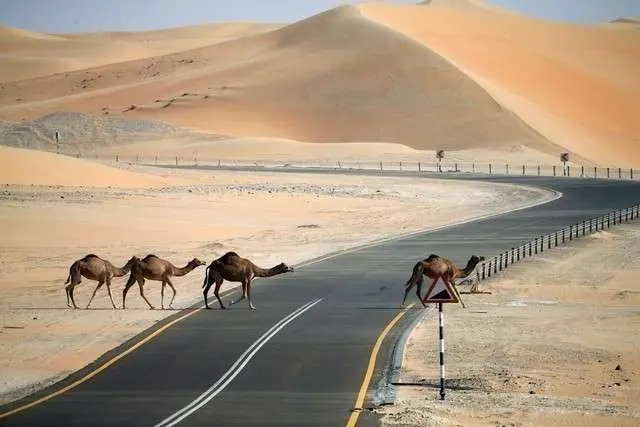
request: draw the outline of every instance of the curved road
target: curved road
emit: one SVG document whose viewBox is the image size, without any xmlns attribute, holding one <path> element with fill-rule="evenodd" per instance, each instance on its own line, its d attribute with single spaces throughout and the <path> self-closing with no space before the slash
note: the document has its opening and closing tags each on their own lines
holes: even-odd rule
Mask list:
<svg viewBox="0 0 640 427">
<path fill-rule="evenodd" d="M 389 322 L 398 315 L 403 286 L 415 262 L 434 251 L 461 264 L 473 253 L 491 256 L 543 234 L 616 209 L 640 203 L 640 182 L 584 179 L 469 176 L 455 179 L 476 179 L 546 187 L 563 193 L 563 197 L 543 205 L 461 225 L 391 241 L 311 263 L 289 274 L 259 281 L 253 292 L 257 310 L 251 312 L 243 301 L 222 312 L 212 300 L 213 310 L 190 309 L 180 312 L 103 357 L 93 365 L 48 389 L 0 409 L 0 426 L 138 426 L 203 425 L 343 426 L 350 417 L 374 344 Z M 410 309 L 399 321 L 383 341 L 369 390 L 375 386 L 389 362 L 390 350 L 400 331 L 421 313 L 421 309 Z M 7 412 L 61 389 L 88 374 L 93 377 L 47 400 L 7 416 Z M 357 421 L 359 426 L 380 425 L 374 415 L 365 409 Z M 136 349 L 97 373 L 95 368 L 136 345 Z M 183 316 L 187 317 L 151 337 L 142 346 L 136 343 Z M 367 397 L 364 407 L 372 405 Z"/>
</svg>

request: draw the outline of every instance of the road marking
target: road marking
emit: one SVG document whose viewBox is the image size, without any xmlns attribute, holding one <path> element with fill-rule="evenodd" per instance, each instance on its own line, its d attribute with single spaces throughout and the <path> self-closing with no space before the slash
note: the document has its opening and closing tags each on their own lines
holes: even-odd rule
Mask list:
<svg viewBox="0 0 640 427">
<path fill-rule="evenodd" d="M 167 427 L 175 425 L 199 409 L 206 404 L 222 391 L 242 370 L 258 351 L 264 345 L 276 334 L 296 318 L 323 300 L 325 298 L 319 298 L 308 303 L 302 306 L 282 319 L 272 327 L 259 338 L 238 358 L 225 374 L 208 389 L 190 403 L 170 416 L 158 423 L 153 427 Z"/>
<path fill-rule="evenodd" d="M 204 309 L 204 305 L 174 320 L 163 326 L 125 351 L 115 356 L 97 368 L 71 384 L 65 387 L 45 396 L 34 401 L 16 408 L 7 412 L 0 414 L 0 419 L 4 418 L 11 415 L 42 403 L 68 391 L 74 388 L 100 373 L 124 357 L 137 349 L 147 342 L 149 341 L 175 324 Z"/>
<path fill-rule="evenodd" d="M 143 345 L 156 337 L 177 323 L 204 309 L 204 304 L 202 306 L 189 312 L 161 327 L 125 351 L 115 356 L 81 378 L 66 386 L 34 401 L 18 407 L 4 413 L 0 413 L 0 419 L 4 418 L 29 408 L 33 407 L 64 393 L 74 388 L 90 379 L 106 369 L 118 361 L 139 348 Z M 228 296 L 234 293 L 238 289 L 232 289 L 223 293 L 221 296 Z"/>
<path fill-rule="evenodd" d="M 382 332 L 376 341 L 372 350 L 367 369 L 352 412 L 347 422 L 346 427 L 352 427 L 356 426 L 357 421 L 361 413 L 365 398 L 373 373 L 375 366 L 378 353 L 384 339 L 389 332 L 393 327 L 416 303 L 414 302 L 408 306 L 395 316 Z"/>
</svg>

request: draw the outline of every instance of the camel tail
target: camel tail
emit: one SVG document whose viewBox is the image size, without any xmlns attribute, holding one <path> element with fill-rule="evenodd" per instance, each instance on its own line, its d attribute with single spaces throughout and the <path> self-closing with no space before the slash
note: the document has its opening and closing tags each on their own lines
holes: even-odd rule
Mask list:
<svg viewBox="0 0 640 427">
<path fill-rule="evenodd" d="M 68 277 L 65 282 L 64 285 L 65 283 L 65 285 L 70 283 L 71 279 L 71 269 L 70 269 Z"/>
<path fill-rule="evenodd" d="M 415 284 L 419 284 L 422 283 L 423 278 L 424 266 L 423 262 L 419 260 L 415 265 L 413 269 L 411 277 L 408 280 L 405 285 L 405 288 L 410 287 Z"/>
</svg>

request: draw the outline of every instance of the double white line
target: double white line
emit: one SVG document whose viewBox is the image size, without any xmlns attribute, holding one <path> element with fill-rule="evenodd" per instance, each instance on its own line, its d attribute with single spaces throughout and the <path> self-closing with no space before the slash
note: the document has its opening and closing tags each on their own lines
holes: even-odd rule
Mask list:
<svg viewBox="0 0 640 427">
<path fill-rule="evenodd" d="M 199 409 L 206 404 L 222 391 L 242 370 L 245 366 L 258 351 L 263 346 L 277 333 L 296 318 L 323 300 L 323 298 L 319 298 L 308 303 L 302 306 L 282 319 L 272 327 L 249 347 L 236 361 L 226 373 L 213 385 L 190 403 L 167 418 L 158 423 L 153 427 L 167 427 L 175 425 Z"/>
</svg>

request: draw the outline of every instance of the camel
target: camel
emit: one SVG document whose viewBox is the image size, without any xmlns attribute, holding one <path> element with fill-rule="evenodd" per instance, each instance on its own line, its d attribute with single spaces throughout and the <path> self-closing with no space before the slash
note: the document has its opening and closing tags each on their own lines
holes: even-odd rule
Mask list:
<svg viewBox="0 0 640 427">
<path fill-rule="evenodd" d="M 187 266 L 180 268 L 176 267 L 168 261 L 160 258 L 152 254 L 148 254 L 145 258 L 137 260 L 132 266 L 130 276 L 123 290 L 123 309 L 125 309 L 125 303 L 126 295 L 130 287 L 136 282 L 138 283 L 141 296 L 149 306 L 150 309 L 154 309 L 153 305 L 145 298 L 143 287 L 146 279 L 162 282 L 161 291 L 161 309 L 164 309 L 164 294 L 165 286 L 169 285 L 173 292 L 173 295 L 169 304 L 169 308 L 173 308 L 172 304 L 176 295 L 176 291 L 170 277 L 177 277 L 186 275 L 194 269 L 207 263 L 196 258 L 188 262 Z"/>
<path fill-rule="evenodd" d="M 247 259 L 240 257 L 236 252 L 228 252 L 215 260 L 206 268 L 204 282 L 203 281 L 205 307 L 209 309 L 207 298 L 208 292 L 211 286 L 215 283 L 214 293 L 222 309 L 226 308 L 219 296 L 219 290 L 222 284 L 225 279 L 231 282 L 240 282 L 242 285 L 242 295 L 237 302 L 246 298 L 248 299 L 249 306 L 252 310 L 256 307 L 252 304 L 251 295 L 251 286 L 252 282 L 255 277 L 270 277 L 281 274 L 294 271 L 292 267 L 287 266 L 285 263 L 281 263 L 271 268 L 267 269 L 260 268 Z"/>
<path fill-rule="evenodd" d="M 425 275 L 431 279 L 435 279 L 440 275 L 451 284 L 457 296 L 463 307 L 466 307 L 462 301 L 455 285 L 455 280 L 461 278 L 466 278 L 474 271 L 477 265 L 485 259 L 484 256 L 472 255 L 463 269 L 458 269 L 450 260 L 431 253 L 429 257 L 416 263 L 413 269 L 411 276 L 405 285 L 404 295 L 401 306 L 404 307 L 407 296 L 412 287 L 417 284 L 416 293 L 423 306 L 426 307 L 425 303 L 422 301 L 421 288 Z"/>
<path fill-rule="evenodd" d="M 106 283 L 109 296 L 111 300 L 113 308 L 116 308 L 112 295 L 110 287 L 112 278 L 125 276 L 130 270 L 134 262 L 140 259 L 134 256 L 121 268 L 118 268 L 108 261 L 101 258 L 94 254 L 89 254 L 84 257 L 75 261 L 71 266 L 69 270 L 69 274 L 65 284 L 69 284 L 65 288 L 68 307 L 78 308 L 75 302 L 73 293 L 75 286 L 81 283 L 83 275 L 86 279 L 98 281 L 98 284 L 94 290 L 86 308 L 88 309 L 98 290 L 102 285 Z"/>
</svg>

